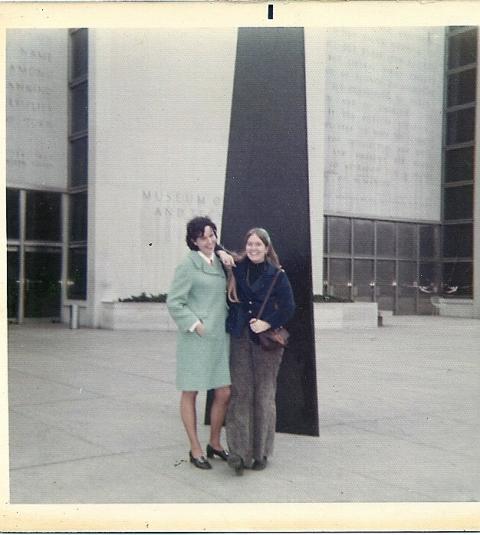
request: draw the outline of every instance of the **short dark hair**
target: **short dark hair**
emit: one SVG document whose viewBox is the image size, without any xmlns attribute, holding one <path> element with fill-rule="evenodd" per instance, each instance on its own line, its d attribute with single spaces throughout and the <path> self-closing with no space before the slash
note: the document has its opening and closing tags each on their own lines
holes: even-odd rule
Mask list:
<svg viewBox="0 0 480 535">
<path fill-rule="evenodd" d="M 192 219 L 187 223 L 186 234 L 186 242 L 188 247 L 192 250 L 199 250 L 197 246 L 194 243 L 195 240 L 203 235 L 205 231 L 205 227 L 210 226 L 216 237 L 217 237 L 217 227 L 209 217 L 205 216 L 199 216 Z"/>
</svg>

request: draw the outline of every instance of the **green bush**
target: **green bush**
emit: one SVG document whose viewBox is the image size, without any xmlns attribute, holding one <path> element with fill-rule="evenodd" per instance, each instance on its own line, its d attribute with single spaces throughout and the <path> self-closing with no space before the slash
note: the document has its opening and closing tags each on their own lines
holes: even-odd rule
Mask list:
<svg viewBox="0 0 480 535">
<path fill-rule="evenodd" d="M 164 303 L 166 302 L 167 294 L 163 294 L 161 293 L 157 295 L 150 294 L 148 295 L 143 291 L 140 295 L 136 296 L 131 296 L 128 298 L 119 299 L 120 302 L 153 302 Z"/>
</svg>

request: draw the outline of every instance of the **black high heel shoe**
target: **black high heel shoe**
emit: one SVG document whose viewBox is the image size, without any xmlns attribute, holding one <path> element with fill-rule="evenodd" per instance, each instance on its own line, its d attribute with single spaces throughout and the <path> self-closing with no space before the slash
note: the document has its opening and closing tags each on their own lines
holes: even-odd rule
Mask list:
<svg viewBox="0 0 480 535">
<path fill-rule="evenodd" d="M 238 455 L 234 453 L 230 453 L 228 457 L 228 464 L 230 468 L 232 468 L 237 476 L 242 476 L 244 471 L 245 466 L 244 463 L 243 459 Z"/>
<path fill-rule="evenodd" d="M 214 456 L 215 455 L 219 457 L 224 461 L 228 461 L 229 454 L 228 451 L 224 450 L 218 450 L 214 448 L 209 444 L 208 444 L 206 449 L 206 453 L 208 458 L 213 458 Z"/>
<path fill-rule="evenodd" d="M 195 467 L 202 469 L 211 469 L 212 467 L 208 460 L 203 456 L 202 456 L 198 458 L 193 457 L 193 456 L 190 450 L 189 454 L 190 462 L 194 464 Z"/>
</svg>

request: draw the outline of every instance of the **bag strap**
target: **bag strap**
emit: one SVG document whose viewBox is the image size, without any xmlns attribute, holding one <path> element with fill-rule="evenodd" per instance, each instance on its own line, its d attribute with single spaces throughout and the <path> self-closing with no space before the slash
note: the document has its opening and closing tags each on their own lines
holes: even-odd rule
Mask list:
<svg viewBox="0 0 480 535">
<path fill-rule="evenodd" d="M 260 319 L 262 315 L 267 302 L 272 292 L 277 280 L 279 275 L 280 275 L 280 272 L 284 271 L 283 269 L 279 269 L 276 273 L 270 286 L 265 298 L 257 315 L 257 319 Z"/>
</svg>

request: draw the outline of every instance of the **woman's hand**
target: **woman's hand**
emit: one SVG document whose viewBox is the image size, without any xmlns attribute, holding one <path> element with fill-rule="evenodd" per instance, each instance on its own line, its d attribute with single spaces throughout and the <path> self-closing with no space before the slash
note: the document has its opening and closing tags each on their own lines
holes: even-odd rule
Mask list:
<svg viewBox="0 0 480 535">
<path fill-rule="evenodd" d="M 203 323 L 199 322 L 195 328 L 195 332 L 198 336 L 203 337 L 205 332 L 205 328 Z"/>
<path fill-rule="evenodd" d="M 220 259 L 220 260 L 225 267 L 230 268 L 236 266 L 235 262 L 233 257 L 225 251 L 221 250 L 217 250 L 216 253 Z"/>
<path fill-rule="evenodd" d="M 269 329 L 270 329 L 271 325 L 267 322 L 260 319 L 259 319 L 254 318 L 250 320 L 250 327 L 253 332 L 257 334 L 265 331 Z"/>
</svg>

